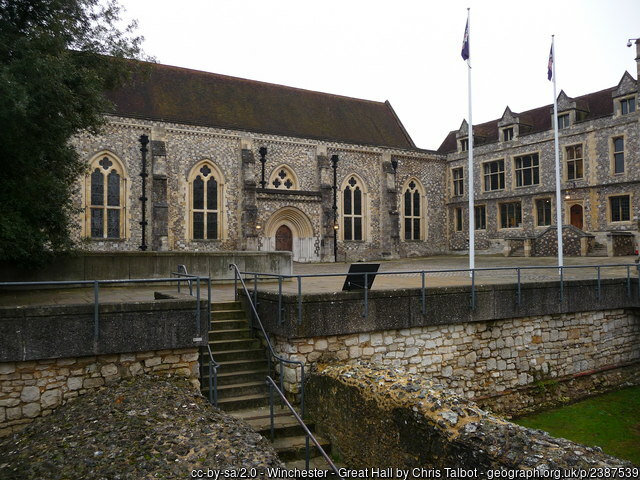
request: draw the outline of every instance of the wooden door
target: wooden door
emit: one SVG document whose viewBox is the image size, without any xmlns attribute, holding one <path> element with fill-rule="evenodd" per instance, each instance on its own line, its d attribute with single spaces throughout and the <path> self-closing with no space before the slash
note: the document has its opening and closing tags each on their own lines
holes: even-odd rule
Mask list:
<svg viewBox="0 0 640 480">
<path fill-rule="evenodd" d="M 292 232 L 290 228 L 285 225 L 281 225 L 276 232 L 276 243 L 275 247 L 277 251 L 293 251 L 292 244 Z"/>
<path fill-rule="evenodd" d="M 570 224 L 582 230 L 583 228 L 583 210 L 582 206 L 578 204 L 573 204 L 570 209 Z"/>
</svg>

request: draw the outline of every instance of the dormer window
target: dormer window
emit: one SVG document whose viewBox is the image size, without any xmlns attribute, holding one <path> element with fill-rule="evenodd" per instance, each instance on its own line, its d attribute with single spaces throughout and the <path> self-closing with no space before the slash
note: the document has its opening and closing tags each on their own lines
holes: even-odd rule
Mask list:
<svg viewBox="0 0 640 480">
<path fill-rule="evenodd" d="M 502 141 L 504 141 L 504 142 L 513 140 L 514 136 L 514 128 L 512 127 L 507 127 L 509 128 L 504 128 L 502 131 Z"/>
<path fill-rule="evenodd" d="M 569 127 L 570 125 L 570 118 L 569 114 L 564 114 L 562 115 L 558 115 L 558 129 L 564 129 Z"/>
<path fill-rule="evenodd" d="M 621 99 L 620 102 L 620 112 L 623 116 L 624 115 L 636 112 L 636 98 L 634 97 L 628 97 L 630 98 Z"/>
<path fill-rule="evenodd" d="M 468 138 L 462 138 L 464 139 L 460 139 L 460 151 L 463 152 L 468 151 L 469 147 Z"/>
</svg>

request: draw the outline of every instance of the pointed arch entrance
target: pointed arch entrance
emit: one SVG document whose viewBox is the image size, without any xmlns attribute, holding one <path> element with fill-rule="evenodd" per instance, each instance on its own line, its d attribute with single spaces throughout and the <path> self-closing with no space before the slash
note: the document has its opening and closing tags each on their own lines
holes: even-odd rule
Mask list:
<svg viewBox="0 0 640 480">
<path fill-rule="evenodd" d="M 319 261 L 319 248 L 317 248 L 318 239 L 314 236 L 311 222 L 305 213 L 294 207 L 284 207 L 273 213 L 266 223 L 264 229 L 265 240 L 264 244 L 267 251 L 292 251 L 294 261 L 303 262 Z"/>
</svg>

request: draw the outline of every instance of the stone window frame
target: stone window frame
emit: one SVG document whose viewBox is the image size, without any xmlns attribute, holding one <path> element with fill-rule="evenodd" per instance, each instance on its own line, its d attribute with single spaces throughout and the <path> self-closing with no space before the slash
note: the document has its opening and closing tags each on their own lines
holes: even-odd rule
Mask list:
<svg viewBox="0 0 640 480">
<path fill-rule="evenodd" d="M 629 115 L 634 113 L 638 111 L 638 100 L 637 95 L 633 94 L 616 99 L 617 108 L 616 109 L 618 116 Z M 626 104 L 627 112 L 624 112 Z M 628 108 L 630 104 L 633 108 Z"/>
<path fill-rule="evenodd" d="M 84 208 L 82 226 L 82 236 L 93 241 L 108 241 L 112 242 L 126 240 L 130 235 L 129 224 L 127 220 L 127 214 L 129 210 L 128 186 L 130 182 L 130 178 L 122 160 L 114 152 L 103 150 L 93 156 L 88 163 L 89 168 L 85 176 L 85 183 L 83 204 Z M 107 193 L 108 185 L 106 180 L 103 184 L 103 205 L 92 205 L 91 191 L 92 187 L 92 175 L 96 168 L 100 170 L 105 180 L 112 171 L 120 175 L 119 188 L 119 206 L 107 205 Z M 111 210 L 119 210 L 119 237 L 108 237 L 108 214 L 103 216 L 103 236 L 91 236 L 91 209 L 100 209 L 104 212 Z"/>
<path fill-rule="evenodd" d="M 513 141 L 516 137 L 515 127 L 513 125 L 509 126 L 508 126 L 501 129 L 501 133 L 500 137 L 502 142 L 506 142 Z"/>
<path fill-rule="evenodd" d="M 610 175 L 615 176 L 624 175 L 626 172 L 626 168 L 625 147 L 627 143 L 625 134 L 611 136 L 609 140 L 610 162 Z M 616 163 L 617 155 L 621 155 L 622 167 L 622 171 L 616 171 Z M 618 139 L 622 139 L 622 150 L 616 152 L 616 148 L 615 144 Z"/>
<path fill-rule="evenodd" d="M 194 164 L 194 165 L 189 171 L 187 178 L 187 202 L 188 208 L 186 209 L 187 237 L 189 241 L 200 242 L 217 242 L 226 239 L 227 232 L 226 223 L 226 209 L 224 205 L 225 198 L 226 183 L 225 178 L 220 168 L 216 163 L 209 159 L 202 159 Z M 211 210 L 207 208 L 199 209 L 199 212 L 194 212 L 193 203 L 193 184 L 197 177 L 202 175 L 201 169 L 207 166 L 211 171 L 209 175 L 217 181 L 217 209 Z M 205 220 L 207 217 L 206 213 L 217 213 L 218 216 L 217 221 L 216 238 L 206 238 L 206 234 L 207 228 L 205 223 L 204 230 L 204 234 L 205 238 L 194 238 L 194 213 L 200 212 L 205 213 Z"/>
<path fill-rule="evenodd" d="M 513 173 L 512 180 L 514 189 L 518 189 L 537 186 L 540 185 L 540 151 L 534 151 L 512 156 Z M 524 182 L 524 174 L 525 170 L 531 170 L 531 177 L 532 183 L 518 185 L 518 179 L 520 173 Z M 532 164 L 528 167 L 517 167 L 517 161 L 526 157 L 532 157 Z M 537 165 L 533 165 L 533 156 L 537 157 Z M 537 174 L 537 182 L 534 181 L 536 172 Z"/>
<path fill-rule="evenodd" d="M 465 177 L 464 172 L 464 167 L 451 167 L 452 189 L 452 196 L 464 196 L 464 181 Z M 456 177 L 456 172 L 460 173 L 459 177 Z"/>
<path fill-rule="evenodd" d="M 426 237 L 427 223 L 425 219 L 426 207 L 426 195 L 424 185 L 415 177 L 410 177 L 405 181 L 401 190 L 401 210 L 400 235 L 401 241 L 405 241 L 409 242 L 414 241 L 423 241 Z M 419 197 L 419 210 L 418 215 L 406 215 L 406 211 L 405 194 L 408 189 L 418 193 Z M 414 229 L 412 229 L 414 238 L 406 239 L 406 220 L 410 219 L 415 227 L 415 220 L 419 220 L 419 231 L 416 239 L 416 237 Z M 412 182 L 416 185 L 412 188 L 410 187 Z"/>
<path fill-rule="evenodd" d="M 486 213 L 487 209 L 487 205 L 485 204 L 481 204 L 479 205 L 474 205 L 474 230 L 479 231 L 483 231 L 487 230 L 487 217 Z M 482 209 L 483 215 L 482 214 L 483 220 L 483 227 L 481 228 L 478 226 L 480 222 L 478 222 L 478 209 Z"/>
<path fill-rule="evenodd" d="M 457 232 L 462 232 L 464 228 L 464 224 L 463 209 L 462 207 L 455 207 L 453 211 L 454 216 L 453 214 L 454 231 Z"/>
<path fill-rule="evenodd" d="M 482 191 L 485 192 L 501 191 L 506 189 L 506 163 L 504 158 L 498 159 L 482 162 Z M 502 174 L 502 186 L 494 189 L 487 189 L 487 177 L 490 177 L 494 175 L 498 175 L 498 184 L 500 184 L 500 174 Z M 497 163 L 502 162 L 502 169 L 495 172 L 485 173 L 486 166 L 494 163 L 499 164 Z"/>
<path fill-rule="evenodd" d="M 617 193 L 606 195 L 607 221 L 609 224 L 616 225 L 627 225 L 632 224 L 633 216 L 633 194 L 630 192 L 621 192 Z M 628 200 L 628 219 L 620 220 L 613 220 L 612 199 L 617 198 L 624 198 L 625 196 Z"/>
<path fill-rule="evenodd" d="M 576 143 L 578 144 L 564 145 L 563 147 L 563 151 L 565 167 L 564 169 L 563 176 L 565 181 L 572 181 L 584 179 L 585 169 L 584 171 L 585 163 L 584 153 L 585 151 L 583 143 Z M 572 178 L 569 177 L 569 164 L 572 163 L 574 164 L 574 173 L 575 171 L 575 165 L 578 160 L 580 161 L 582 176 L 575 176 Z M 569 149 L 575 149 L 576 147 L 580 147 L 582 156 L 579 158 L 569 158 Z"/>
<path fill-rule="evenodd" d="M 458 150 L 460 153 L 469 151 L 469 141 L 468 137 L 463 137 L 458 140 Z"/>
<path fill-rule="evenodd" d="M 520 200 L 513 200 L 515 201 L 499 202 L 498 205 L 498 230 L 506 230 L 519 229 L 523 228 L 522 201 Z M 519 205 L 520 223 L 512 226 L 503 226 L 503 206 L 507 206 L 510 205 Z M 517 221 L 517 215 L 515 215 L 516 219 Z M 514 209 L 514 215 L 516 212 Z"/>
<path fill-rule="evenodd" d="M 342 217 L 339 223 L 340 227 L 338 231 L 339 240 L 347 242 L 366 242 L 368 238 L 369 210 L 368 205 L 368 190 L 366 184 L 360 176 L 355 173 L 348 173 L 341 184 L 339 196 L 339 211 Z M 344 214 L 344 193 L 348 185 L 355 190 L 357 185 L 360 189 L 361 193 L 361 214 Z M 352 227 L 355 226 L 356 217 L 361 219 L 361 239 L 345 239 L 345 223 L 349 218 L 352 223 Z M 357 182 L 352 185 L 349 183 L 352 178 Z"/>
<path fill-rule="evenodd" d="M 548 196 L 542 197 L 534 197 L 532 203 L 532 211 L 534 222 L 534 228 L 546 228 L 553 225 L 553 201 L 552 197 Z M 539 215 L 538 202 L 540 201 L 548 201 L 549 207 L 549 224 L 541 224 Z"/>
<path fill-rule="evenodd" d="M 293 168 L 286 164 L 282 164 L 272 170 L 267 184 L 267 188 L 288 191 L 296 191 L 300 189 L 300 184 L 297 176 Z M 287 186 L 287 182 L 290 182 L 290 186 Z"/>
<path fill-rule="evenodd" d="M 568 128 L 571 126 L 571 114 L 569 113 L 559 113 L 557 116 L 558 126 L 558 130 L 560 130 Z"/>
</svg>

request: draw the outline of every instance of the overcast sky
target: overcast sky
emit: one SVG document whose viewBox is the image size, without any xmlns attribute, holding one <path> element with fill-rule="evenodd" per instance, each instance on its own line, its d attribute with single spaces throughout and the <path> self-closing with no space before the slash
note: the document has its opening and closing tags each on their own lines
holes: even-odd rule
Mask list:
<svg viewBox="0 0 640 480">
<path fill-rule="evenodd" d="M 140 33 L 145 37 L 144 50 L 160 63 L 370 100 L 390 102 L 417 146 L 436 150 L 449 131 L 457 129 L 463 119 L 468 117 L 467 68 L 460 54 L 468 7 L 471 7 L 471 49 L 474 124 L 500 118 L 507 104 L 516 113 L 553 102 L 552 84 L 545 78 L 552 33 L 556 36 L 556 61 L 558 94 L 562 88 L 570 96 L 577 96 L 617 85 L 626 69 L 636 78 L 635 47 L 626 48 L 628 38 L 640 37 L 640 0 L 538 0 L 534 1 L 466 0 L 429 1 L 407 0 L 119 0 L 126 9 L 125 17 L 138 19 Z"/>
</svg>

